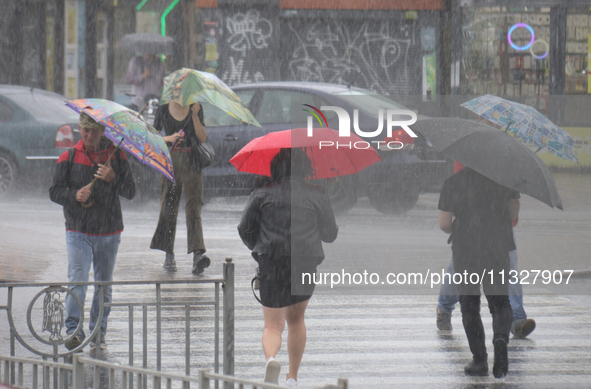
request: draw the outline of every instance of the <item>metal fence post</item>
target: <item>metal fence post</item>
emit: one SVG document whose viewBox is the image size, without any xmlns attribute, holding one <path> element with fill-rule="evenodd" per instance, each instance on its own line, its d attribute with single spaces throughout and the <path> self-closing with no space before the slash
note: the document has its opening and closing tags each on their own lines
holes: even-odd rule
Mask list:
<svg viewBox="0 0 591 389">
<path fill-rule="evenodd" d="M 234 375 L 234 265 L 231 257 L 226 257 L 223 269 L 223 276 L 224 280 L 223 291 L 223 353 L 223 374 L 228 375 Z"/>
<path fill-rule="evenodd" d="M 199 372 L 199 389 L 210 389 L 210 382 L 209 377 L 206 376 L 206 374 L 208 370 L 202 369 L 200 369 Z"/>
<path fill-rule="evenodd" d="M 72 359 L 73 379 L 72 377 L 73 388 L 84 388 L 85 380 L 85 371 L 84 364 L 79 361 L 80 355 L 74 354 Z"/>
</svg>

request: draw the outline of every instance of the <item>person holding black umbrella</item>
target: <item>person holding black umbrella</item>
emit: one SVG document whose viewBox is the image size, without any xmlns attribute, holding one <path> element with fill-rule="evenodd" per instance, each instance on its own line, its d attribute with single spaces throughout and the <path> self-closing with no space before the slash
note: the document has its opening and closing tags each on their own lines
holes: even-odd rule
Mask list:
<svg viewBox="0 0 591 389">
<path fill-rule="evenodd" d="M 136 56 L 131 59 L 129 63 L 125 79 L 127 83 L 132 85 L 132 103 L 129 107 L 136 111 L 141 110 L 146 101 L 150 97 L 159 98 L 162 92 L 163 81 L 165 73 L 164 63 L 154 54 L 147 53 L 142 56 Z"/>
<path fill-rule="evenodd" d="M 512 313 L 508 295 L 507 277 L 502 282 L 500 271 L 509 272 L 509 252 L 516 249 L 512 231 L 511 219 L 517 219 L 519 212 L 519 192 L 500 185 L 470 168 L 465 168 L 447 179 L 442 186 L 438 207 L 440 211 L 439 222 L 440 228 L 451 236 L 454 270 L 464 276 L 458 287 L 463 323 L 473 357 L 472 362 L 465 367 L 466 375 L 488 375 L 488 364 L 484 330 L 480 314 L 480 284 L 482 284 L 493 319 L 493 332 L 494 358 L 493 373 L 496 378 L 505 377 L 508 371 L 508 359 L 507 346 L 511 329 Z M 476 280 L 474 274 L 481 278 Z"/>
</svg>

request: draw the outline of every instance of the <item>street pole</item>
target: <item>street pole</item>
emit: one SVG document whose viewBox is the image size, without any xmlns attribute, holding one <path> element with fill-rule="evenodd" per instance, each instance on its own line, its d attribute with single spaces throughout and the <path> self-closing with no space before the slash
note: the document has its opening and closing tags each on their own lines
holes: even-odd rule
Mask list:
<svg viewBox="0 0 591 389">
<path fill-rule="evenodd" d="M 233 376 L 234 374 L 234 288 L 234 265 L 231 257 L 227 257 L 223 266 L 223 276 L 224 280 L 223 289 L 223 352 L 223 374 Z M 224 385 L 225 389 L 233 388 L 233 383 L 225 383 Z"/>
</svg>

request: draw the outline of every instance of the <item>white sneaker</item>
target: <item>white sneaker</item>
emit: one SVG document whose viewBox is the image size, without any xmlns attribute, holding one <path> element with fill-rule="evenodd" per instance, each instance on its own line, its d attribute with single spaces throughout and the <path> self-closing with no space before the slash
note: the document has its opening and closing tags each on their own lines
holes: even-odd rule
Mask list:
<svg viewBox="0 0 591 389">
<path fill-rule="evenodd" d="M 264 382 L 278 384 L 278 383 L 281 367 L 280 363 L 274 358 L 272 357 L 267 360 L 265 373 Z"/>
<path fill-rule="evenodd" d="M 285 383 L 285 386 L 288 387 L 298 387 L 297 381 L 296 380 L 292 378 L 288 378 Z"/>
</svg>

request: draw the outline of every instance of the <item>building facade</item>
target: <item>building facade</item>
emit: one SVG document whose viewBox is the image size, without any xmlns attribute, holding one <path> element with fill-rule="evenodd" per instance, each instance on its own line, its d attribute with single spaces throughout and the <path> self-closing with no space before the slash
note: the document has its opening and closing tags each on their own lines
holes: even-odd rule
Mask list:
<svg viewBox="0 0 591 389">
<path fill-rule="evenodd" d="M 154 32 L 175 38 L 174 54 L 164 59 L 168 72 L 184 66 L 214 72 L 229 85 L 247 82 L 290 80 L 350 84 L 388 95 L 416 97 L 403 99 L 414 108 L 431 104 L 430 113 L 461 116 L 457 101 L 448 98 L 492 93 L 533 106 L 558 123 L 581 125 L 591 122 L 589 110 L 583 108 L 591 91 L 589 67 L 591 18 L 591 1 L 567 0 L 187 0 L 6 0 L 0 17 L 0 83 L 19 84 L 56 91 L 68 97 L 103 97 L 126 103 L 128 98 L 124 77 L 128 62 L 135 53 L 118 50 L 118 43 L 126 33 Z"/>
</svg>

